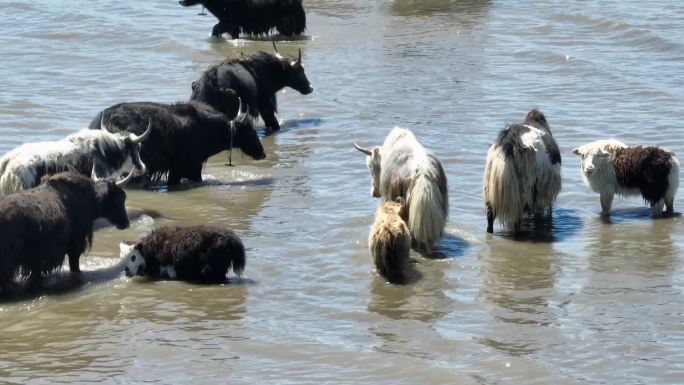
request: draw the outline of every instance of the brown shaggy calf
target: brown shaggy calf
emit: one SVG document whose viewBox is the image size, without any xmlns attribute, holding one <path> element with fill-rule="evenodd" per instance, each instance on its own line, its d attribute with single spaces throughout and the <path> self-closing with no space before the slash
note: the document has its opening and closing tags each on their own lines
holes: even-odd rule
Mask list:
<svg viewBox="0 0 684 385">
<path fill-rule="evenodd" d="M 410 232 L 405 222 L 401 216 L 406 214 L 402 203 L 393 201 L 388 201 L 379 205 L 376 213 L 375 220 L 371 228 L 369 239 L 369 250 L 378 272 L 391 283 L 405 283 L 406 279 L 404 272 L 408 262 L 411 245 L 411 237 Z"/>
</svg>

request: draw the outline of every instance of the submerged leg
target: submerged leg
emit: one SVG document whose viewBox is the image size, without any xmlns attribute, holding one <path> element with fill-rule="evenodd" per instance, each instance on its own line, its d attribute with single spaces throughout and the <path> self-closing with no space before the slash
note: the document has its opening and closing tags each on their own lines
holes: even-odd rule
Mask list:
<svg viewBox="0 0 684 385">
<path fill-rule="evenodd" d="M 486 206 L 487 224 L 487 232 L 489 233 L 493 233 L 493 225 L 495 217 L 495 216 L 491 207 L 488 203 Z"/>
<path fill-rule="evenodd" d="M 601 206 L 602 210 L 601 215 L 604 216 L 608 216 L 610 215 L 610 211 L 612 204 L 614 194 L 609 192 L 601 192 L 600 199 Z"/>
</svg>

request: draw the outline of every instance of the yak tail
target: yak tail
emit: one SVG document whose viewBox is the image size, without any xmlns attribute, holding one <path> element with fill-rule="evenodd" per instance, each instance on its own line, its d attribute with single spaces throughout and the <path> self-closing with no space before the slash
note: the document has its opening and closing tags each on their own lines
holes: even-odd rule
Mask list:
<svg viewBox="0 0 684 385">
<path fill-rule="evenodd" d="M 241 277 L 245 267 L 246 261 L 244 246 L 238 238 L 237 240 L 233 240 L 230 249 L 230 254 L 232 269 L 236 276 Z"/>
<path fill-rule="evenodd" d="M 0 196 L 6 196 L 20 191 L 25 189 L 25 185 L 20 177 L 10 170 L 4 170 L 0 178 Z M 7 163 L 5 161 L 0 167 L 4 167 Z"/>
<path fill-rule="evenodd" d="M 526 213 L 526 206 L 531 206 L 534 187 L 534 164 L 527 167 L 526 163 L 530 163 L 523 153 L 516 152 L 509 158 L 499 145 L 492 145 L 488 151 L 484 179 L 484 197 L 485 203 L 500 223 L 506 228 L 515 228 Z M 517 167 L 528 170 L 518 174 Z"/>
<path fill-rule="evenodd" d="M 441 237 L 446 223 L 447 217 L 445 198 L 440 191 L 436 183 L 433 183 L 427 175 L 419 175 L 416 179 L 412 187 L 407 195 L 408 217 L 408 226 L 410 230 L 412 239 L 419 251 L 430 254 L 434 245 Z"/>
</svg>

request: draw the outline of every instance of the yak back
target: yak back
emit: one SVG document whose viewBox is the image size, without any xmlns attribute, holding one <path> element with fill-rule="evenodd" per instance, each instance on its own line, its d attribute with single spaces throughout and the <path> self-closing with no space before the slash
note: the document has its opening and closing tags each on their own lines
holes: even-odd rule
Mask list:
<svg viewBox="0 0 684 385">
<path fill-rule="evenodd" d="M 208 226 L 165 226 L 155 230 L 139 241 L 136 247 L 146 259 L 146 273 L 152 275 L 158 275 L 162 265 L 173 265 L 180 278 L 200 278 L 203 265 L 219 265 L 228 263 L 227 268 L 232 264 L 234 272 L 239 273 L 245 268 L 245 251 L 242 242 L 234 232 L 220 227 Z"/>
<path fill-rule="evenodd" d="M 242 33 L 256 35 L 267 35 L 271 30 L 276 29 L 284 35 L 302 34 L 306 28 L 306 19 L 301 0 L 205 0 L 201 3 L 216 17 L 222 22 L 231 22 L 237 25 Z"/>
<path fill-rule="evenodd" d="M 513 124 L 500 131 L 496 140 L 496 145 L 500 147 L 507 158 L 512 159 L 516 153 L 522 154 L 533 150 L 526 145 L 523 141 L 522 136 L 531 131 L 530 127 L 526 124 Z M 550 131 L 540 124 L 533 123 L 529 125 L 546 132 L 542 137 L 542 141 L 547 151 L 551 164 L 561 163 L 561 157 L 559 148 Z"/>
<path fill-rule="evenodd" d="M 652 205 L 656 203 L 664 197 L 669 187 L 669 176 L 673 166 L 672 153 L 654 146 L 638 146 L 617 149 L 613 163 L 613 166 L 618 183 L 623 186 L 629 188 L 638 188 L 646 201 Z"/>
</svg>

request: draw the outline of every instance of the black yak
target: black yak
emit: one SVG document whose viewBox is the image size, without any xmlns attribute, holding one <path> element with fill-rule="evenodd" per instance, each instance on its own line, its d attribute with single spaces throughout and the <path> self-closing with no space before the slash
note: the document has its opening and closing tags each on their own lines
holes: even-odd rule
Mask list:
<svg viewBox="0 0 684 385">
<path fill-rule="evenodd" d="M 489 147 L 486 162 L 483 193 L 487 218 L 487 232 L 492 233 L 494 220 L 497 219 L 506 227 L 518 232 L 522 219 L 529 215 L 543 216 L 547 210 L 550 217 L 553 204 L 561 189 L 561 157 L 559 149 L 543 113 L 534 108 L 527 115 L 523 124 L 513 124 L 499 132 L 496 142 Z"/>
<path fill-rule="evenodd" d="M 26 143 L 10 151 L 0 159 L 0 196 L 11 194 L 38 185 L 44 175 L 48 175 L 66 171 L 74 171 L 90 177 L 93 171 L 98 177 L 115 179 L 135 167 L 136 172 L 141 174 L 146 171 L 146 167 L 140 158 L 141 143 L 149 136 L 151 129 L 148 124 L 147 130 L 140 136 L 128 133 L 112 133 L 105 131 L 81 130 L 57 141 Z"/>
<path fill-rule="evenodd" d="M 165 226 L 154 230 L 148 235 L 131 245 L 124 243 L 120 243 L 120 257 L 126 262 L 125 272 L 126 276 L 150 276 L 156 278 L 198 281 L 221 282 L 225 280 L 227 271 L 232 267 L 234 273 L 240 276 L 245 266 L 245 251 L 242 242 L 233 231 L 218 227 L 206 226 Z"/>
<path fill-rule="evenodd" d="M 142 144 L 141 157 L 147 167 L 147 182 L 156 181 L 167 177 L 168 185 L 177 185 L 183 177 L 194 182 L 202 182 L 202 167 L 209 157 L 222 151 L 237 148 L 254 159 L 265 159 L 264 149 L 250 121 L 243 118 L 231 121 L 226 115 L 201 102 L 190 101 L 173 104 L 164 104 L 148 102 L 121 103 L 108 108 L 98 114 L 90 125 L 90 129 L 99 129 L 101 120 L 105 122 L 107 129 L 114 132 L 127 130 L 136 133 L 143 130 L 148 121 L 151 122 L 152 131 L 148 139 Z"/>
<path fill-rule="evenodd" d="M 187 7 L 201 4 L 220 21 L 212 29 L 212 36 L 219 37 L 224 33 L 230 34 L 233 39 L 237 39 L 241 33 L 255 35 L 267 35 L 273 29 L 277 30 L 279 34 L 286 36 L 300 35 L 306 30 L 306 17 L 301 0 L 180 0 L 179 4 Z"/>
<path fill-rule="evenodd" d="M 377 271 L 391 283 L 406 283 L 405 271 L 409 258 L 411 246 L 411 237 L 409 229 L 402 217 L 405 216 L 404 210 L 405 210 L 403 198 L 398 198 L 398 201 L 389 201 L 381 203 L 377 209 L 374 222 L 371 228 L 369 236 L 369 251 L 376 267 Z"/>
<path fill-rule="evenodd" d="M 260 114 L 267 129 L 271 131 L 279 130 L 280 126 L 275 116 L 277 109 L 276 93 L 284 87 L 291 87 L 305 96 L 313 91 L 302 64 L 300 49 L 297 59 L 282 57 L 275 49 L 274 45 L 275 54 L 261 52 L 237 58 L 227 60 L 206 70 L 199 79 L 192 83 L 192 89 L 191 100 L 197 100 L 208 104 L 232 117 L 238 113 L 237 103 L 224 95 L 229 95 L 228 90 L 233 90 L 241 99 L 248 112 L 255 118 Z"/>
<path fill-rule="evenodd" d="M 65 172 L 43 177 L 43 183 L 37 187 L 6 196 L 0 200 L 0 289 L 7 289 L 17 274 L 37 282 L 47 275 L 62 267 L 67 254 L 71 272 L 79 272 L 79 257 L 92 244 L 94 220 L 101 217 L 106 218 L 120 229 L 128 228 L 130 224 L 125 208 L 126 194 L 121 186 L 134 176 L 132 172 L 123 181 L 103 180 L 94 181 L 87 177 L 75 172 Z"/>
<path fill-rule="evenodd" d="M 630 196 L 639 195 L 652 207 L 654 216 L 663 216 L 663 206 L 667 207 L 664 215 L 672 215 L 674 211 L 673 205 L 675 196 L 679 183 L 679 163 L 674 153 L 654 146 L 641 146 L 631 147 L 616 140 L 599 140 L 574 149 L 573 154 L 581 156 L 580 166 L 585 183 L 594 191 L 600 193 L 600 200 L 603 216 L 609 216 L 614 195 Z"/>
<path fill-rule="evenodd" d="M 367 165 L 371 173 L 371 196 L 382 197 L 384 201 L 391 201 L 405 196 L 406 206 L 404 218 L 411 233 L 412 247 L 425 254 L 431 254 L 432 249 L 441 237 L 448 217 L 448 198 L 447 179 L 440 161 L 433 153 L 425 149 L 417 140 L 410 130 L 403 128 L 395 128 L 387 137 L 381 147 L 375 147 L 370 150 L 361 147 L 354 143 L 356 149 L 367 155 Z"/>
</svg>

